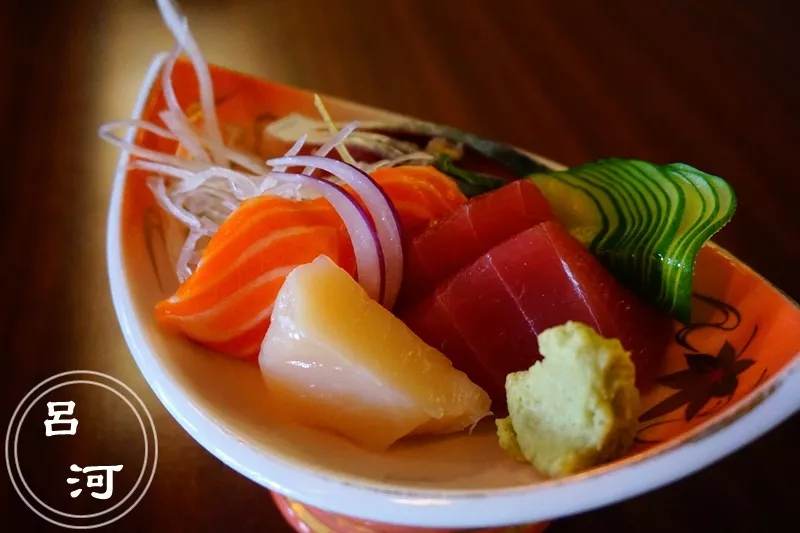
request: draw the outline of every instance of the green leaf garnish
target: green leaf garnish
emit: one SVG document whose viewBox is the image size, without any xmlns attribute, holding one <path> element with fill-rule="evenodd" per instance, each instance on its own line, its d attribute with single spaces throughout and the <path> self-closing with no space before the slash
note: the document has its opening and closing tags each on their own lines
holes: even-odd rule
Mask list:
<svg viewBox="0 0 800 533">
<path fill-rule="evenodd" d="M 444 154 L 440 154 L 433 164 L 437 169 L 454 179 L 462 193 L 469 198 L 481 194 L 494 190 L 508 183 L 508 181 L 499 177 L 488 174 L 469 171 L 457 167 L 449 155 Z"/>
</svg>

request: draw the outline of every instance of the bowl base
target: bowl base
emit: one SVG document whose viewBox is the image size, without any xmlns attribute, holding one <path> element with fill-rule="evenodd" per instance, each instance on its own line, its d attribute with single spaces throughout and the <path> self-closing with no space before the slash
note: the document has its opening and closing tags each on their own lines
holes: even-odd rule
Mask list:
<svg viewBox="0 0 800 533">
<path fill-rule="evenodd" d="M 287 498 L 277 493 L 271 492 L 273 499 L 287 522 L 299 533 L 455 533 L 462 530 L 447 528 L 419 528 L 386 524 L 362 520 L 326 512 Z M 550 522 L 493 528 L 467 530 L 471 533 L 542 533 Z"/>
</svg>

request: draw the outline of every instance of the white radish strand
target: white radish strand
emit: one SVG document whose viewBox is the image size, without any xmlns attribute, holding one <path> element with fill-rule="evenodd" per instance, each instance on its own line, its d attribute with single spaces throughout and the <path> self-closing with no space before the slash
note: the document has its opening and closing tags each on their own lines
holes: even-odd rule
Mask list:
<svg viewBox="0 0 800 533">
<path fill-rule="evenodd" d="M 228 162 L 220 149 L 224 145 L 216 113 L 213 86 L 208 65 L 191 32 L 186 18 L 172 0 L 156 0 L 165 23 L 182 49 L 186 52 L 194 67 L 199 89 L 200 103 L 203 115 L 203 124 L 206 138 L 209 142 L 214 162 L 222 166 L 226 166 Z"/>
<path fill-rule="evenodd" d="M 324 157 L 328 155 L 333 148 L 338 149 L 344 146 L 345 142 L 350 135 L 357 129 L 359 125 L 358 121 L 352 121 L 346 125 L 314 152 L 316 156 Z"/>
<path fill-rule="evenodd" d="M 403 254 L 401 228 L 397 214 L 392 203 L 381 188 L 371 177 L 352 165 L 332 159 L 314 156 L 294 156 L 273 159 L 266 161 L 270 166 L 308 166 L 326 171 L 350 185 L 363 201 L 376 226 L 378 236 L 385 259 L 385 288 L 379 300 L 386 308 L 391 309 L 399 292 L 403 273 Z"/>
<path fill-rule="evenodd" d="M 376 170 L 387 167 L 392 167 L 408 163 L 418 162 L 428 164 L 435 160 L 434 156 L 426 152 L 415 152 L 406 154 L 393 159 L 385 159 L 369 164 L 358 165 L 364 172 L 370 174 Z"/>
<path fill-rule="evenodd" d="M 167 192 L 164 178 L 155 176 L 148 179 L 147 183 L 153 193 L 158 204 L 166 211 L 189 227 L 198 230 L 203 226 L 198 218 L 184 210 L 174 203 Z"/>
<path fill-rule="evenodd" d="M 337 149 L 344 144 L 344 142 L 358 126 L 358 122 L 355 121 L 348 124 L 317 149 L 314 154 L 315 156 L 324 157 L 328 155 L 332 149 Z M 313 171 L 312 167 L 307 167 L 303 170 L 303 174 L 307 174 L 311 175 Z"/>
<path fill-rule="evenodd" d="M 190 121 L 183 111 L 176 95 L 172 81 L 174 66 L 181 52 L 181 46 L 177 44 L 169 56 L 162 70 L 162 90 L 168 110 L 161 113 L 160 118 L 178 137 L 181 144 L 193 158 L 206 162 L 210 162 L 208 155 L 197 140 L 197 134 L 194 132 Z"/>
<path fill-rule="evenodd" d="M 142 121 L 128 120 L 130 121 L 116 121 L 102 125 L 99 129 L 99 136 L 107 142 L 118 147 L 136 157 L 189 170 L 200 170 L 206 166 L 202 163 L 167 154 L 142 147 L 132 142 L 129 142 L 113 134 L 111 131 L 119 128 L 141 128 L 171 140 L 177 140 L 175 136 L 153 124 Z"/>
<path fill-rule="evenodd" d="M 219 167 L 213 167 L 196 175 L 199 180 L 205 180 L 217 177 L 227 180 L 237 198 L 243 200 L 258 195 L 258 188 L 254 180 L 250 177 L 246 175 L 227 168 Z"/>
<path fill-rule="evenodd" d="M 254 174 L 266 174 L 269 169 L 258 160 L 250 156 L 232 149 L 223 145 L 216 149 L 218 153 L 225 157 L 227 159 Z M 205 139 L 201 139 L 204 144 L 208 144 Z"/>
<path fill-rule="evenodd" d="M 165 64 L 162 76 L 162 90 L 169 111 L 163 111 L 161 117 L 170 129 L 174 131 L 184 147 L 194 158 L 205 162 L 212 163 L 203 145 L 217 155 L 216 160 L 217 164 L 227 164 L 228 161 L 232 161 L 253 173 L 259 174 L 266 173 L 268 169 L 253 158 L 231 149 L 224 144 L 218 124 L 214 126 L 217 136 L 209 136 L 208 122 L 204 120 L 206 136 L 198 135 L 190 121 L 183 111 L 177 98 L 172 81 L 172 74 L 175 63 L 180 54 L 181 48 L 179 43 L 170 55 Z M 201 106 L 205 118 L 208 114 L 207 110 L 202 106 L 203 96 L 203 88 L 201 83 L 200 89 L 201 95 Z M 216 109 L 213 103 L 213 92 L 211 98 L 213 114 L 216 122 Z M 198 79 L 201 80 L 197 64 L 193 61 Z M 205 76 L 209 76 L 207 64 L 205 70 Z M 189 38 L 193 39 L 189 33 Z"/>
<path fill-rule="evenodd" d="M 308 136 L 304 134 L 296 141 L 284 155 L 284 157 L 289 157 L 297 155 L 303 147 Z M 274 168 L 274 172 L 286 172 L 287 167 L 283 166 L 279 166 Z M 264 192 L 263 190 L 260 192 Z"/>
<path fill-rule="evenodd" d="M 138 119 L 127 119 L 108 122 L 100 126 L 98 131 L 101 138 L 108 141 L 108 137 L 120 140 L 110 132 L 114 130 L 122 128 L 137 128 L 145 130 L 155 134 L 163 138 L 171 140 L 177 140 L 177 137 L 170 131 L 154 124 L 150 122 Z"/>
<path fill-rule="evenodd" d="M 370 216 L 349 193 L 339 186 L 325 179 L 303 174 L 280 172 L 270 173 L 280 180 L 294 182 L 315 189 L 330 202 L 342 219 L 352 242 L 356 261 L 358 282 L 372 299 L 380 301 L 380 297 L 385 283 L 385 271 L 384 256 L 376 226 Z"/>
<path fill-rule="evenodd" d="M 193 270 L 190 266 L 190 262 L 194 262 L 197 258 L 195 256 L 195 249 L 199 240 L 204 236 L 203 232 L 192 230 L 189 233 L 179 255 L 176 266 L 176 272 L 179 282 L 182 283 L 192 275 Z"/>
<path fill-rule="evenodd" d="M 196 189 L 212 179 L 222 178 L 229 184 L 232 191 L 238 200 L 242 200 L 258 195 L 258 190 L 253 177 L 222 167 L 212 167 L 200 172 L 194 172 L 168 165 L 144 161 L 135 161 L 130 167 L 147 170 L 183 180 L 172 189 L 172 193 L 185 193 Z"/>
<path fill-rule="evenodd" d="M 201 144 L 197 139 L 197 135 L 191 130 L 191 125 L 183 122 L 170 111 L 163 111 L 159 113 L 159 117 L 175 135 L 182 148 L 188 152 L 192 159 L 198 161 L 210 164 L 211 160 Z"/>
<path fill-rule="evenodd" d="M 167 164 L 141 160 L 136 160 L 128 164 L 130 168 L 140 169 L 166 175 L 183 180 L 186 182 L 190 182 L 196 179 L 197 173 L 187 169 Z"/>
<path fill-rule="evenodd" d="M 307 138 L 307 134 L 304 134 L 296 141 L 284 155 L 284 157 L 289 157 L 297 155 L 303 147 L 305 143 Z M 275 167 L 274 170 L 278 172 L 285 172 L 287 167 Z"/>
<path fill-rule="evenodd" d="M 259 188 L 259 194 L 262 195 L 266 193 L 268 189 L 272 189 L 269 193 L 280 195 L 285 189 L 287 194 L 295 197 L 300 196 L 300 190 L 304 185 L 297 183 L 284 184 L 281 188 L 274 176 L 266 176 Z M 304 134 L 296 141 L 284 155 L 284 157 L 288 157 L 297 155 L 303 147 L 308 136 Z M 275 167 L 273 172 L 285 172 L 287 167 Z"/>
</svg>

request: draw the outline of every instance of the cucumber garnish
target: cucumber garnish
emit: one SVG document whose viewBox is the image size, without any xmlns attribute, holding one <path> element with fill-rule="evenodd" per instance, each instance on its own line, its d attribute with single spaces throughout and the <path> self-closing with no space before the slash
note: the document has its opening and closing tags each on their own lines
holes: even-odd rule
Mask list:
<svg viewBox="0 0 800 533">
<path fill-rule="evenodd" d="M 650 301 L 665 309 L 682 322 L 689 323 L 691 316 L 691 289 L 695 259 L 701 247 L 732 218 L 736 208 L 736 197 L 731 187 L 723 180 L 684 164 L 655 165 L 635 160 L 608 159 L 561 171 L 530 176 L 547 198 L 557 217 L 574 236 L 586 245 L 614 275 Z"/>
</svg>

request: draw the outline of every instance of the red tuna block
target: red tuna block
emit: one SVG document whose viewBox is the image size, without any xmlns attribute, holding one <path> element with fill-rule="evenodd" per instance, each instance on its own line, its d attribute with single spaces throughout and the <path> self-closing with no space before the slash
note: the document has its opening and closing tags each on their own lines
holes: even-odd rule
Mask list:
<svg viewBox="0 0 800 533">
<path fill-rule="evenodd" d="M 556 222 L 550 221 L 526 230 L 500 244 L 439 286 L 432 295 L 406 310 L 400 317 L 424 340 L 452 358 L 454 366 L 465 372 L 493 398 L 492 410 L 500 417 L 507 413 L 503 379 L 509 373 L 526 369 L 541 358 L 536 337 L 540 332 L 571 320 L 586 323 L 606 337 L 619 338 L 625 348 L 631 351 L 637 370 L 637 384 L 641 386 L 653 381 L 672 331 L 669 317 L 644 302 L 614 279 L 589 251 Z"/>
<path fill-rule="evenodd" d="M 428 229 L 408 243 L 406 254 L 407 261 L 404 281 L 399 300 L 401 305 L 409 304 L 426 295 L 441 282 L 479 258 L 495 246 L 523 230 L 553 218 L 553 214 L 545 198 L 530 180 L 517 180 L 496 190 L 474 198 L 443 219 L 431 225 Z"/>
<path fill-rule="evenodd" d="M 584 246 L 575 239 L 557 222 L 548 222 L 523 232 L 490 251 L 489 255 L 500 276 L 537 334 L 544 330 L 572 320 L 590 325 L 607 338 L 618 338 L 626 349 L 630 351 L 637 370 L 637 385 L 642 387 L 654 380 L 672 333 L 672 322 L 668 315 L 645 302 L 615 279 Z"/>
<path fill-rule="evenodd" d="M 435 291 L 415 305 L 413 313 L 403 317 L 405 322 L 419 337 L 445 354 L 457 369 L 465 373 L 492 398 L 504 397 L 505 376 L 490 367 L 485 366 L 456 327 L 452 318 L 447 309 L 443 304 L 438 291 Z"/>
</svg>

